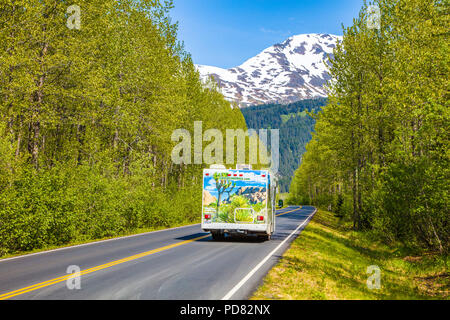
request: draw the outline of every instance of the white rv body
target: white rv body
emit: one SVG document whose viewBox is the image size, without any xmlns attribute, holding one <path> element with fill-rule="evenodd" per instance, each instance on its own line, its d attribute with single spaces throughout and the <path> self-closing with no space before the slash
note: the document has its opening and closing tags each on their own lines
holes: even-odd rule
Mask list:
<svg viewBox="0 0 450 320">
<path fill-rule="evenodd" d="M 211 232 L 215 239 L 222 239 L 226 234 L 230 235 L 241 234 L 254 234 L 262 238 L 270 239 L 275 230 L 275 203 L 276 183 L 269 171 L 261 170 L 254 170 L 244 167 L 244 169 L 226 169 L 215 166 L 210 169 L 205 169 L 203 173 L 202 221 L 202 229 L 206 232 Z"/>
</svg>

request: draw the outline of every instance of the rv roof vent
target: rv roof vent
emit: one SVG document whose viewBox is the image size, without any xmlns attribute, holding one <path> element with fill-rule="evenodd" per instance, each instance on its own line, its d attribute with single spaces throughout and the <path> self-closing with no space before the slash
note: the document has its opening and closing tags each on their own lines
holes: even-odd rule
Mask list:
<svg viewBox="0 0 450 320">
<path fill-rule="evenodd" d="M 246 164 L 237 164 L 236 169 L 239 170 L 252 170 L 252 165 Z"/>
<path fill-rule="evenodd" d="M 223 165 L 217 164 L 213 164 L 215 165 L 211 165 L 210 168 L 211 169 L 225 169 L 227 168 Z"/>
</svg>

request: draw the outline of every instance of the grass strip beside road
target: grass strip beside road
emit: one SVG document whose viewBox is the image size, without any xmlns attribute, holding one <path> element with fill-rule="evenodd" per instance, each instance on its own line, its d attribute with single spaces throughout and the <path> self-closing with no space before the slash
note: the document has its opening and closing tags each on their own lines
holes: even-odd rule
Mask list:
<svg viewBox="0 0 450 320">
<path fill-rule="evenodd" d="M 379 242 L 367 233 L 353 231 L 348 224 L 342 222 L 331 213 L 320 210 L 298 238 L 294 241 L 277 266 L 271 270 L 265 279 L 263 284 L 254 294 L 253 299 L 262 300 L 348 300 L 419 299 L 448 299 L 450 290 L 450 279 L 448 271 L 449 256 L 441 256 L 431 253 L 414 253 L 399 245 L 395 246 L 388 246 Z M 381 290 L 369 290 L 367 286 L 368 277 L 367 268 L 375 265 L 381 269 Z"/>
</svg>

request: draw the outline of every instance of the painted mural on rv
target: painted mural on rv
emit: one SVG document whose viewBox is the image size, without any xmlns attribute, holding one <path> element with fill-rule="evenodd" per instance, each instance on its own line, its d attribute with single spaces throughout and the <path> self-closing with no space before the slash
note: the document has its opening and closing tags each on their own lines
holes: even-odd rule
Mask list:
<svg viewBox="0 0 450 320">
<path fill-rule="evenodd" d="M 218 172 L 204 178 L 203 193 L 203 210 L 204 214 L 211 214 L 213 223 L 257 223 L 253 218 L 259 215 L 267 217 L 267 177 L 263 178 L 259 172 L 245 171 L 245 177 L 228 177 L 229 172 L 222 173 Z"/>
</svg>

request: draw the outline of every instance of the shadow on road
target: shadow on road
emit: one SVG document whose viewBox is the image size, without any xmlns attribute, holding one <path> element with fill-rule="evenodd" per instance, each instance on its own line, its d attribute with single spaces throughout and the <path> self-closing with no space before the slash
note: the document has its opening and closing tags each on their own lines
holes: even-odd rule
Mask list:
<svg viewBox="0 0 450 320">
<path fill-rule="evenodd" d="M 206 236 L 209 234 L 207 233 L 195 233 L 197 234 L 192 234 L 190 235 L 177 238 L 174 239 L 176 240 L 183 241 L 187 241 L 202 237 L 202 236 Z M 194 241 L 197 242 L 205 242 L 210 241 L 210 238 L 207 237 L 205 238 Z"/>
</svg>

